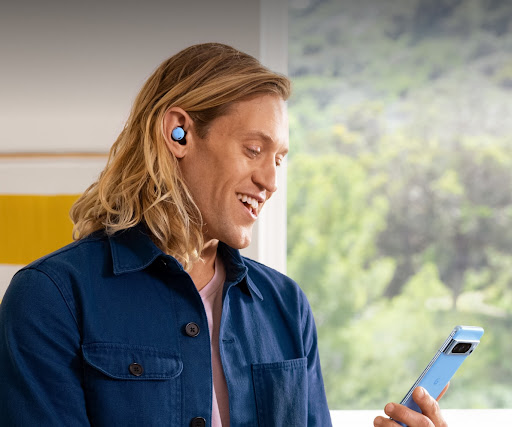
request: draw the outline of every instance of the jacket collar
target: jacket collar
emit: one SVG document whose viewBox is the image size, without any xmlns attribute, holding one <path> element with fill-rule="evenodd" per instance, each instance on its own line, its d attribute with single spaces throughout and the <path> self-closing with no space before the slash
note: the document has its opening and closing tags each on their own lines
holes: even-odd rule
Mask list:
<svg viewBox="0 0 512 427">
<path fill-rule="evenodd" d="M 230 282 L 234 284 L 239 284 L 247 290 L 249 290 L 251 295 L 256 296 L 261 300 L 263 300 L 263 296 L 254 282 L 250 277 L 248 273 L 248 269 L 239 251 L 230 247 L 222 242 L 219 242 L 219 246 L 217 256 L 221 256 L 224 261 L 226 268 L 226 282 Z"/>
<path fill-rule="evenodd" d="M 147 267 L 151 264 L 158 258 L 165 255 L 153 242 L 146 231 L 144 226 L 140 224 L 134 227 L 120 231 L 109 237 L 110 244 L 113 263 L 113 271 L 115 275 L 119 275 L 127 273 L 139 271 Z M 182 270 L 181 264 L 177 263 Z"/>
<path fill-rule="evenodd" d="M 183 273 L 184 269 L 180 262 L 173 257 L 166 254 L 157 247 L 150 237 L 149 233 L 143 224 L 138 224 L 137 226 L 118 232 L 109 237 L 113 264 L 113 271 L 115 275 L 121 275 L 127 273 L 136 272 L 142 270 L 150 265 L 158 259 L 162 259 L 170 270 Z M 226 270 L 226 281 L 231 285 L 239 285 L 249 291 L 252 296 L 256 295 L 259 299 L 263 300 L 263 296 L 256 285 L 251 279 L 248 274 L 248 269 L 244 262 L 243 258 L 238 250 L 234 249 L 219 241 L 218 256 L 222 256 Z"/>
</svg>

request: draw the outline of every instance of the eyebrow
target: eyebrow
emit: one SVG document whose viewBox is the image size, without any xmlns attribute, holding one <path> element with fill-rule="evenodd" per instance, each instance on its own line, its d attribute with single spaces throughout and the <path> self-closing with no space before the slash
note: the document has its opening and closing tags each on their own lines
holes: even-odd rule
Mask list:
<svg viewBox="0 0 512 427">
<path fill-rule="evenodd" d="M 267 134 L 261 131 L 256 130 L 254 131 L 249 131 L 243 134 L 243 138 L 245 139 L 249 139 L 254 138 L 263 140 L 265 143 L 269 144 L 273 144 L 275 143 L 273 139 Z M 278 153 L 285 155 L 289 152 L 288 148 L 284 149 Z"/>
</svg>

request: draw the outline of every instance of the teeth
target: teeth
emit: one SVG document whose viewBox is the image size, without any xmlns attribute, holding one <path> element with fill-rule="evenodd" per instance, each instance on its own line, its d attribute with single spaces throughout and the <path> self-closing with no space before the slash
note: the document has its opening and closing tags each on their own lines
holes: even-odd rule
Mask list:
<svg viewBox="0 0 512 427">
<path fill-rule="evenodd" d="M 243 195 L 238 193 L 236 197 L 244 203 L 245 203 L 249 204 L 254 210 L 255 211 L 257 210 L 259 203 L 257 200 L 251 197 L 244 194 Z"/>
</svg>

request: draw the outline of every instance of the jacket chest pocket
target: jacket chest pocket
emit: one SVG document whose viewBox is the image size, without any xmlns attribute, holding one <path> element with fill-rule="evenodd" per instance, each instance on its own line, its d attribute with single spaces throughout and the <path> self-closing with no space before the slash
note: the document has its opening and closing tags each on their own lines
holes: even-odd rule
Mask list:
<svg viewBox="0 0 512 427">
<path fill-rule="evenodd" d="M 180 375 L 183 367 L 181 359 L 171 351 L 152 347 L 113 343 L 94 343 L 82 345 L 84 361 L 84 388 L 88 415 L 93 426 L 181 426 L 181 386 Z"/>
<path fill-rule="evenodd" d="M 252 375 L 257 409 L 258 423 L 259 427 L 280 426 L 291 426 L 298 427 L 307 425 L 307 403 L 308 399 L 307 380 L 307 357 L 279 362 L 258 364 L 252 364 Z"/>
</svg>

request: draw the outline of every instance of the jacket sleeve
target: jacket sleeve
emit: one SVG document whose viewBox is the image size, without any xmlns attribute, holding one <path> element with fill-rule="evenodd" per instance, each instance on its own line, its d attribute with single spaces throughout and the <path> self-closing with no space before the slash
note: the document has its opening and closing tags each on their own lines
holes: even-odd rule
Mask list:
<svg viewBox="0 0 512 427">
<path fill-rule="evenodd" d="M 80 426 L 89 425 L 82 386 L 80 340 L 79 329 L 75 317 L 56 284 L 49 276 L 38 270 L 29 268 L 20 271 L 13 278 L 0 306 L 0 419 L 4 425 L 23 426 L 53 426 L 57 425 L 70 426 Z"/>
<path fill-rule="evenodd" d="M 308 426 L 331 426 L 332 424 L 326 397 L 321 369 L 318 347 L 316 327 L 311 309 L 308 302 L 306 300 L 307 309 L 305 315 L 304 335 L 304 343 L 307 357 L 308 393 Z"/>
</svg>

